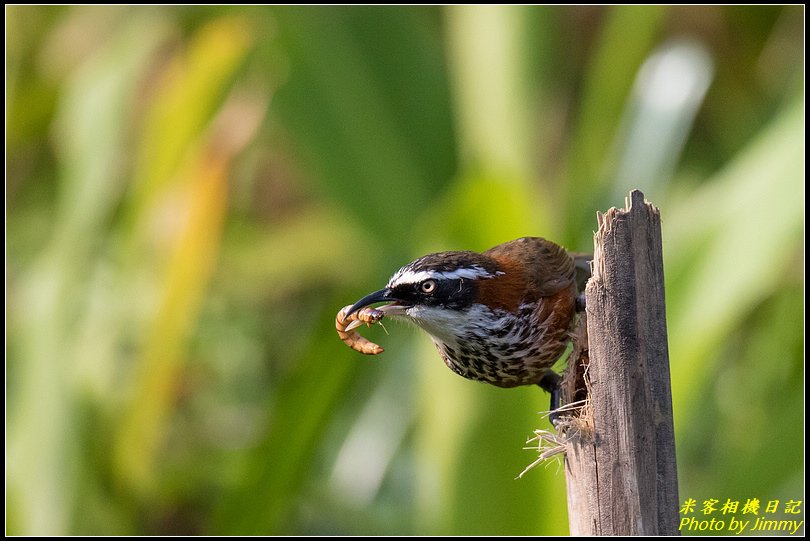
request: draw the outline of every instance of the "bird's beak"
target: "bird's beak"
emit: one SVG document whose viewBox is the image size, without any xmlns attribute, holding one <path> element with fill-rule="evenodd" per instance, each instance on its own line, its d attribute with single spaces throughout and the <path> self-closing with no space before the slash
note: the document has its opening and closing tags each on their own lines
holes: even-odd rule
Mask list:
<svg viewBox="0 0 810 541">
<path fill-rule="evenodd" d="M 403 300 L 398 298 L 393 294 L 392 289 L 386 288 L 367 295 L 355 303 L 346 314 L 346 317 L 366 306 L 381 302 L 390 302 L 390 304 L 377 308 L 387 316 L 404 314 L 409 305 L 399 303 Z"/>
</svg>

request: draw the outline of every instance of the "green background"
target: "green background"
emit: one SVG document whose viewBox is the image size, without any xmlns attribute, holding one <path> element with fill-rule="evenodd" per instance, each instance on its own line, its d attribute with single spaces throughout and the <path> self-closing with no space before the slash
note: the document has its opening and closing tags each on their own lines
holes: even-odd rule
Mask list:
<svg viewBox="0 0 810 541">
<path fill-rule="evenodd" d="M 13 534 L 567 534 L 564 473 L 555 463 L 514 479 L 537 455 L 522 448 L 534 429 L 546 427 L 547 396 L 535 388 L 505 390 L 466 381 L 445 369 L 425 335 L 397 323 L 364 332 L 388 350 L 379 357 L 361 357 L 337 340 L 333 321 L 338 308 L 381 286 L 399 266 L 431 250 L 485 248 L 524 235 L 546 236 L 573 250 L 591 251 L 596 211 L 622 205 L 630 189 L 639 188 L 661 209 L 680 500 L 800 500 L 803 496 L 804 7 L 16 7 L 6 7 L 6 530 Z"/>
</svg>

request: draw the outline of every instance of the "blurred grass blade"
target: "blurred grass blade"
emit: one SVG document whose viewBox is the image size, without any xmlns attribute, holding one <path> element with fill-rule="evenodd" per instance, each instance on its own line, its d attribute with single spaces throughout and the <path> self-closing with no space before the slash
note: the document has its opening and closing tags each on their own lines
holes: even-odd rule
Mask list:
<svg viewBox="0 0 810 541">
<path fill-rule="evenodd" d="M 463 168 L 456 184 L 439 204 L 434 204 L 442 216 L 449 211 L 461 216 L 471 213 L 483 219 L 491 217 L 519 223 L 519 228 L 512 228 L 514 238 L 532 232 L 551 236 L 552 210 L 550 194 L 534 194 L 541 184 L 535 183 L 536 141 L 532 134 L 535 107 L 531 99 L 533 92 L 528 83 L 533 79 L 526 74 L 529 59 L 521 47 L 526 39 L 528 8 L 517 6 L 482 6 L 467 5 L 445 7 L 448 30 L 448 51 L 455 100 L 458 104 L 455 123 L 459 126 L 459 150 Z M 469 199 L 468 195 L 480 195 L 483 178 L 495 192 L 488 194 L 473 207 L 453 200 L 458 196 Z M 511 208 L 498 198 L 503 194 L 510 203 L 519 199 L 518 208 Z M 492 205 L 506 207 L 499 213 Z M 486 225 L 478 224 L 479 229 L 486 230 Z M 481 40 L 482 34 L 490 38 Z"/>
<path fill-rule="evenodd" d="M 227 161 L 210 155 L 201 157 L 187 171 L 176 176 L 185 183 L 176 194 L 178 205 L 172 210 L 184 218 L 178 225 L 172 243 L 174 247 L 167 262 L 163 283 L 159 285 L 161 292 L 160 303 L 146 336 L 137 376 L 135 395 L 121 423 L 116 450 L 116 460 L 119 473 L 138 488 L 148 487 L 154 480 L 153 463 L 175 396 L 186 347 L 199 312 L 201 303 L 217 257 L 227 199 Z"/>
<path fill-rule="evenodd" d="M 271 535 L 289 533 L 285 528 L 290 510 L 311 465 L 312 457 L 320 447 L 325 424 L 329 421 L 329 416 L 347 391 L 353 372 L 362 368 L 356 354 L 337 340 L 334 331 L 334 307 L 339 307 L 342 300 L 334 299 L 324 305 L 317 318 L 318 323 L 308 337 L 308 344 L 291 373 L 284 378 L 271 401 L 272 415 L 266 428 L 267 435 L 260 445 L 245 456 L 239 469 L 241 481 L 233 490 L 225 493 L 214 510 L 210 527 L 218 535 Z"/>
<path fill-rule="evenodd" d="M 597 203 L 602 199 L 605 184 L 609 179 L 605 173 L 613 168 L 607 162 L 623 112 L 628 101 L 635 75 L 653 47 L 661 23 L 668 7 L 660 6 L 610 6 L 585 74 L 584 88 L 570 147 L 567 156 L 566 215 L 569 221 L 568 233 L 572 236 L 564 242 L 571 248 L 577 247 L 579 240 L 592 230 L 593 209 L 605 207 Z"/>
<path fill-rule="evenodd" d="M 553 236 L 547 230 L 545 217 L 539 215 L 536 191 L 520 180 L 512 180 L 507 173 L 484 175 L 470 171 L 455 183 L 425 211 L 414 226 L 415 238 L 420 239 L 420 244 L 414 249 L 418 254 L 449 249 L 473 249 L 482 251 L 502 242 L 530 234 Z M 436 231 L 443 231 L 443 236 L 437 236 Z"/>
<path fill-rule="evenodd" d="M 256 129 L 261 113 L 255 118 L 239 115 L 229 121 L 217 123 L 200 137 L 202 126 L 209 122 L 223 93 L 230 87 L 237 68 L 241 65 L 250 43 L 246 24 L 241 19 L 216 19 L 202 28 L 192 40 L 187 57 L 175 59 L 170 75 L 147 115 L 136 179 L 136 192 L 129 216 L 134 226 L 124 258 L 121 290 L 127 289 L 124 282 L 149 283 L 154 313 L 149 313 L 134 376 L 133 393 L 119 425 L 115 445 L 116 473 L 125 486 L 138 492 L 155 489 L 157 452 L 166 430 L 187 348 L 217 258 L 227 204 L 227 183 L 231 157 L 246 143 L 253 131 L 239 129 L 239 122 Z M 132 259 L 145 254 L 152 254 L 147 261 Z"/>
<path fill-rule="evenodd" d="M 125 148 L 130 107 L 139 81 L 153 52 L 166 36 L 166 27 L 147 15 L 135 17 L 123 23 L 112 39 L 83 63 L 69 81 L 58 110 L 55 146 L 59 159 L 59 193 L 52 240 L 27 272 L 14 278 L 9 317 L 18 332 L 15 349 L 17 357 L 8 361 L 15 376 L 15 390 L 9 402 L 9 444 L 7 452 L 8 496 L 18 533 L 28 535 L 62 535 L 67 533 L 74 502 L 76 463 L 80 461 L 75 434 L 75 332 L 84 307 L 78 294 L 83 290 L 100 237 L 121 194 L 120 167 Z"/>
<path fill-rule="evenodd" d="M 414 213 L 428 205 L 437 191 L 449 180 L 455 167 L 448 90 L 439 41 L 425 31 L 426 15 L 420 9 L 384 6 L 314 8 L 286 6 L 272 10 L 278 21 L 278 45 L 288 59 L 290 70 L 289 79 L 274 97 L 274 109 L 283 121 L 306 165 L 325 196 L 341 204 L 349 216 L 364 223 L 369 231 L 384 239 L 405 238 L 409 235 Z"/>
<path fill-rule="evenodd" d="M 801 98 L 786 105 L 768 127 L 703 189 L 691 194 L 688 200 L 673 208 L 664 227 L 668 314 L 674 382 L 673 386 L 682 390 L 674 396 L 676 421 L 695 413 L 701 404 L 697 397 L 702 387 L 696 378 L 706 357 L 749 312 L 781 283 L 780 277 L 801 251 L 804 205 L 804 108 Z"/>
<path fill-rule="evenodd" d="M 620 201 L 633 189 L 640 189 L 649 201 L 660 201 L 665 196 L 672 174 L 691 129 L 694 119 L 708 89 L 713 75 L 712 60 L 706 48 L 698 42 L 688 41 L 669 42 L 657 49 L 645 62 L 638 73 L 632 95 L 624 115 L 617 139 L 618 164 L 615 170 L 610 172 L 611 201 Z"/>
<path fill-rule="evenodd" d="M 531 153 L 530 122 L 534 119 L 528 107 L 529 95 L 524 74 L 525 58 L 521 48 L 527 7 L 516 6 L 475 5 L 462 5 L 445 7 L 448 35 L 449 56 L 454 95 L 458 104 L 456 122 L 459 127 L 460 140 L 459 145 L 464 165 L 473 169 L 482 168 L 486 171 L 506 172 L 504 181 L 514 180 L 528 182 L 531 176 L 533 162 Z"/>
<path fill-rule="evenodd" d="M 189 145 L 195 141 L 225 96 L 232 83 L 235 72 L 241 65 L 252 40 L 250 29 L 245 20 L 234 17 L 216 19 L 201 28 L 188 45 L 187 51 L 175 57 L 165 73 L 161 88 L 153 104 L 146 112 L 133 178 L 134 191 L 131 214 L 137 216 L 143 212 L 142 206 L 151 206 L 152 198 L 161 196 L 164 187 L 170 185 L 176 170 L 187 156 Z"/>
</svg>

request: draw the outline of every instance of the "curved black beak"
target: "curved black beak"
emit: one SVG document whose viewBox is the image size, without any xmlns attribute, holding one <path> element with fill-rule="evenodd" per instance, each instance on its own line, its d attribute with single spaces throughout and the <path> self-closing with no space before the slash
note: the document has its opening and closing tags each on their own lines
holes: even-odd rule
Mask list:
<svg viewBox="0 0 810 541">
<path fill-rule="evenodd" d="M 392 296 L 392 292 L 390 289 L 386 288 L 367 295 L 355 303 L 344 317 L 347 317 L 358 310 L 366 306 L 376 303 L 381 302 L 394 301 L 399 300 Z"/>
</svg>

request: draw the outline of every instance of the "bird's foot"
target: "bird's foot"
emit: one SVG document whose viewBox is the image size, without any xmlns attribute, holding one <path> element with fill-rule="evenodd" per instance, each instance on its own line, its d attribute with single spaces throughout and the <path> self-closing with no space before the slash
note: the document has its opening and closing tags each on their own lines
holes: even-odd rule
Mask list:
<svg viewBox="0 0 810 541">
<path fill-rule="evenodd" d="M 538 384 L 542 388 L 550 394 L 550 407 L 549 420 L 556 429 L 560 419 L 560 410 L 562 399 L 561 382 L 563 377 L 552 371 L 548 371 L 543 376 Z"/>
</svg>

